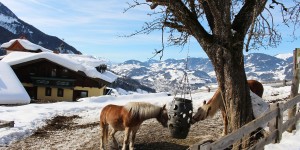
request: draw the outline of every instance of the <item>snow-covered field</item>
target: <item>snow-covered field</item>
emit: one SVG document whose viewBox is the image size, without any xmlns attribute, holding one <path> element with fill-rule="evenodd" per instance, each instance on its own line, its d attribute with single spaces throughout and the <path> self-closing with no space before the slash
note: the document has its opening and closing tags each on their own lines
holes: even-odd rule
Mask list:
<svg viewBox="0 0 300 150">
<path fill-rule="evenodd" d="M 169 105 L 173 98 L 173 96 L 168 96 L 167 93 L 156 93 L 154 94 L 138 94 L 126 95 L 108 96 L 85 98 L 81 99 L 80 102 L 63 102 L 44 104 L 31 104 L 19 106 L 0 106 L 0 120 L 15 121 L 15 126 L 12 128 L 0 128 L 0 146 L 6 146 L 12 142 L 12 141 L 19 140 L 32 134 L 36 129 L 45 125 L 47 119 L 50 119 L 58 115 L 69 116 L 74 115 L 78 115 L 82 117 L 82 122 L 95 122 L 99 121 L 99 115 L 102 108 L 108 104 L 115 104 L 122 105 L 130 101 L 143 101 L 152 103 L 157 105 L 161 105 L 165 104 Z M 265 149 L 287 149 L 291 150 L 295 149 L 300 150 L 300 142 L 297 141 L 300 137 L 300 123 L 297 126 L 297 132 L 291 133 L 284 133 L 282 140 L 280 144 L 272 144 L 265 146 Z M 266 101 L 285 98 L 290 94 L 290 86 L 276 88 L 266 85 L 264 87 L 265 89 L 263 99 Z M 215 92 L 200 92 L 192 95 L 194 111 L 202 104 L 204 100 L 210 99 Z"/>
</svg>

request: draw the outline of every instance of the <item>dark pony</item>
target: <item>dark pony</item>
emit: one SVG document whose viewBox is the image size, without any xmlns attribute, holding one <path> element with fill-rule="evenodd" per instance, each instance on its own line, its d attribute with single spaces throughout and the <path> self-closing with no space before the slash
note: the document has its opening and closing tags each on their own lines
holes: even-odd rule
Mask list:
<svg viewBox="0 0 300 150">
<path fill-rule="evenodd" d="M 124 139 L 123 143 L 122 150 L 125 150 L 129 140 L 130 140 L 129 149 L 133 150 L 134 146 L 134 141 L 138 130 L 143 121 L 148 120 L 146 119 L 156 118 L 158 122 L 162 123 L 162 126 L 167 127 L 168 118 L 166 106 L 165 104 L 163 107 L 156 106 L 152 104 L 143 102 L 130 102 L 123 106 L 113 105 L 111 104 L 104 107 L 101 112 L 100 117 L 100 126 L 101 130 L 100 135 L 100 149 L 103 150 L 104 148 L 104 142 L 107 142 L 108 132 L 109 125 L 112 130 L 109 135 L 112 137 L 114 145 L 118 145 L 118 144 L 114 136 L 117 131 L 124 131 L 125 129 Z M 133 138 L 129 139 L 129 138 L 131 133 Z"/>
<path fill-rule="evenodd" d="M 221 94 L 220 89 L 218 89 L 210 100 L 206 103 L 206 101 L 205 100 L 203 106 L 199 107 L 198 110 L 192 119 L 192 123 L 199 122 L 197 121 L 203 120 L 209 117 L 213 117 L 219 109 L 220 111 L 221 109 L 223 119 L 224 127 L 223 131 L 223 135 L 227 135 L 228 133 L 227 127 L 228 125 L 227 115 L 225 109 L 225 108 Z M 260 97 L 262 97 L 264 89 L 262 84 L 259 82 L 255 80 L 248 80 L 248 85 L 251 91 Z"/>
</svg>

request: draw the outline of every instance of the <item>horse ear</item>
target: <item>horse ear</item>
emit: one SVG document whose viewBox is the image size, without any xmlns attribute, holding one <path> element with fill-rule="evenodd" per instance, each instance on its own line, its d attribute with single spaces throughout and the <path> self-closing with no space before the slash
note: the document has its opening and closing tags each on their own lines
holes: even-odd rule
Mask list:
<svg viewBox="0 0 300 150">
<path fill-rule="evenodd" d="M 164 104 L 162 108 L 162 109 L 166 109 L 166 104 Z"/>
<path fill-rule="evenodd" d="M 203 103 L 204 106 L 206 104 L 206 100 L 204 100 Z"/>
</svg>

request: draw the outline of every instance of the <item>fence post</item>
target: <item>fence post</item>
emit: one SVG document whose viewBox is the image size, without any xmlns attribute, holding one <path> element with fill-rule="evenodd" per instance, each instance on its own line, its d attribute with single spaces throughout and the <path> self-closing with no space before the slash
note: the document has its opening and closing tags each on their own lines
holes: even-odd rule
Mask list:
<svg viewBox="0 0 300 150">
<path fill-rule="evenodd" d="M 282 133 L 283 133 L 282 129 L 283 121 L 283 112 L 284 104 L 282 103 L 275 103 L 277 104 L 272 104 L 271 106 L 271 110 L 276 110 L 277 112 L 277 116 L 269 122 L 269 128 L 272 133 L 275 130 L 277 130 L 276 137 L 274 141 L 272 142 L 275 143 L 279 143 L 282 137 Z"/>
<path fill-rule="evenodd" d="M 277 122 L 278 135 L 276 141 L 278 143 L 281 141 L 282 137 L 282 133 L 284 132 L 283 129 L 283 116 L 284 104 L 282 103 L 278 103 L 278 112 L 279 110 L 278 114 L 277 118 L 276 116 Z"/>
<path fill-rule="evenodd" d="M 294 62 L 293 67 L 293 77 L 292 81 L 291 90 L 290 99 L 291 99 L 298 95 L 299 84 L 298 69 L 297 62 L 300 61 L 300 60 L 297 60 L 298 51 L 300 51 L 300 49 L 296 48 L 293 52 L 293 58 Z M 297 107 L 296 105 L 292 107 L 293 108 L 288 109 L 288 119 L 289 119 L 295 116 L 296 112 L 296 107 Z M 291 132 L 296 129 L 296 125 L 294 124 L 290 126 L 287 130 L 289 132 Z"/>
<path fill-rule="evenodd" d="M 187 150 L 209 150 L 210 148 L 210 144 L 214 142 L 214 141 L 210 139 L 206 139 L 201 141 L 200 142 L 193 145 L 188 148 Z"/>
</svg>

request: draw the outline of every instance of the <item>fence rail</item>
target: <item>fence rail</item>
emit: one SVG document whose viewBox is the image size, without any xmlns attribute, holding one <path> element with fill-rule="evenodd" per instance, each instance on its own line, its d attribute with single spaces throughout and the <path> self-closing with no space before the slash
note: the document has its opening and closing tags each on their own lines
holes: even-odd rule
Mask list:
<svg viewBox="0 0 300 150">
<path fill-rule="evenodd" d="M 8 121 L 0 120 L 0 128 L 9 127 L 14 127 L 14 121 Z"/>
<path fill-rule="evenodd" d="M 217 141 L 210 143 L 208 143 L 200 142 L 189 147 L 189 150 L 211 150 L 224 149 L 232 145 L 237 141 L 241 139 L 246 135 L 248 135 L 252 132 L 256 130 L 257 128 L 262 127 L 266 124 L 269 123 L 269 127 L 270 131 L 268 135 L 262 139 L 261 139 L 254 145 L 250 148 L 248 149 L 263 149 L 264 146 L 273 142 L 275 143 L 279 143 L 281 139 L 282 135 L 283 132 L 287 130 L 290 126 L 294 125 L 298 121 L 300 117 L 300 113 L 299 112 L 293 117 L 283 123 L 283 112 L 293 107 L 298 103 L 300 102 L 300 96 L 297 96 L 290 100 L 285 103 L 280 103 L 272 104 L 271 106 L 271 110 L 262 116 L 241 127 L 241 128 L 230 134 L 221 138 Z"/>
</svg>

